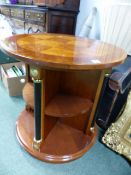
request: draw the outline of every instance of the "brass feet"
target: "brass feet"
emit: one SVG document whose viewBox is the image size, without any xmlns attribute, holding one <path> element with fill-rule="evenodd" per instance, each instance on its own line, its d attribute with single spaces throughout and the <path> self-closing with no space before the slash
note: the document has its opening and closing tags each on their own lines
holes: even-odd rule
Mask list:
<svg viewBox="0 0 131 175">
<path fill-rule="evenodd" d="M 42 140 L 35 140 L 35 139 L 34 137 L 33 145 L 32 145 L 34 150 L 41 152 L 40 151 L 40 147 Z"/>
</svg>

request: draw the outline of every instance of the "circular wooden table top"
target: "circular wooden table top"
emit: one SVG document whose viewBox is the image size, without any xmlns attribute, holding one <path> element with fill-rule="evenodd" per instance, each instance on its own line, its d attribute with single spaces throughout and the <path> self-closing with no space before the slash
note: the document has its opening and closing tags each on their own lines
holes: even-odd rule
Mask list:
<svg viewBox="0 0 131 175">
<path fill-rule="evenodd" d="M 55 34 L 50 34 L 40 33 L 38 34 L 25 34 L 12 36 L 5 39 L 0 43 L 1 45 L 1 49 L 7 54 L 14 57 L 19 60 L 23 61 L 29 64 L 37 64 L 38 66 L 42 66 L 46 68 L 74 69 L 80 70 L 93 69 L 100 69 L 109 68 L 121 63 L 122 63 L 127 56 L 126 52 L 122 49 L 107 43 L 101 42 L 97 40 L 93 40 L 85 38 L 70 36 L 71 35 Z"/>
</svg>

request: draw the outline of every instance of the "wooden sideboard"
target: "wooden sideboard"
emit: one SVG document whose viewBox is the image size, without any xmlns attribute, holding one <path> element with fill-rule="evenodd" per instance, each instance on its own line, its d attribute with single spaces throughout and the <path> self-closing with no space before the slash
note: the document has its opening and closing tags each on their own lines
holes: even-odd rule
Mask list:
<svg viewBox="0 0 131 175">
<path fill-rule="evenodd" d="M 69 34 L 73 35 L 75 34 L 76 22 L 79 9 L 80 0 L 66 0 L 64 1 L 60 1 L 61 3 L 54 6 L 44 4 L 40 4 L 40 5 L 37 3 L 33 5 L 13 4 L 4 4 L 0 5 L 1 14 L 2 14 L 7 17 L 7 18 L 13 29 L 13 33 L 15 34 L 24 33 L 37 33 L 41 32 L 56 33 Z"/>
</svg>

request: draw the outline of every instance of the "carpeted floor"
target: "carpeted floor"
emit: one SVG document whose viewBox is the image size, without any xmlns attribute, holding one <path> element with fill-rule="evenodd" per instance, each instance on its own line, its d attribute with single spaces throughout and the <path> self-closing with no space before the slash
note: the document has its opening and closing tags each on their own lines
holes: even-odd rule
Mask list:
<svg viewBox="0 0 131 175">
<path fill-rule="evenodd" d="M 63 164 L 51 164 L 39 161 L 31 156 L 21 148 L 16 138 L 15 131 L 15 123 L 17 118 L 19 114 L 22 110 L 24 106 L 24 103 L 21 97 L 9 97 L 1 82 L 0 85 L 0 175 L 131 175 L 131 168 L 128 162 L 124 158 L 110 150 L 97 140 L 94 146 L 81 158 L 72 162 L 67 163 Z"/>
</svg>

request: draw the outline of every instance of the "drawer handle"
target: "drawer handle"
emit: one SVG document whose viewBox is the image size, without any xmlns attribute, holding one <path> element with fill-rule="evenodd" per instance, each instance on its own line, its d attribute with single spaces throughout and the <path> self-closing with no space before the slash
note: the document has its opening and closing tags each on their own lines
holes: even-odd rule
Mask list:
<svg viewBox="0 0 131 175">
<path fill-rule="evenodd" d="M 35 31 L 31 28 L 33 27 L 29 27 L 28 30 L 28 34 L 30 34 L 30 32 L 33 33 L 37 33 L 41 32 L 40 29 L 38 29 Z"/>
</svg>

